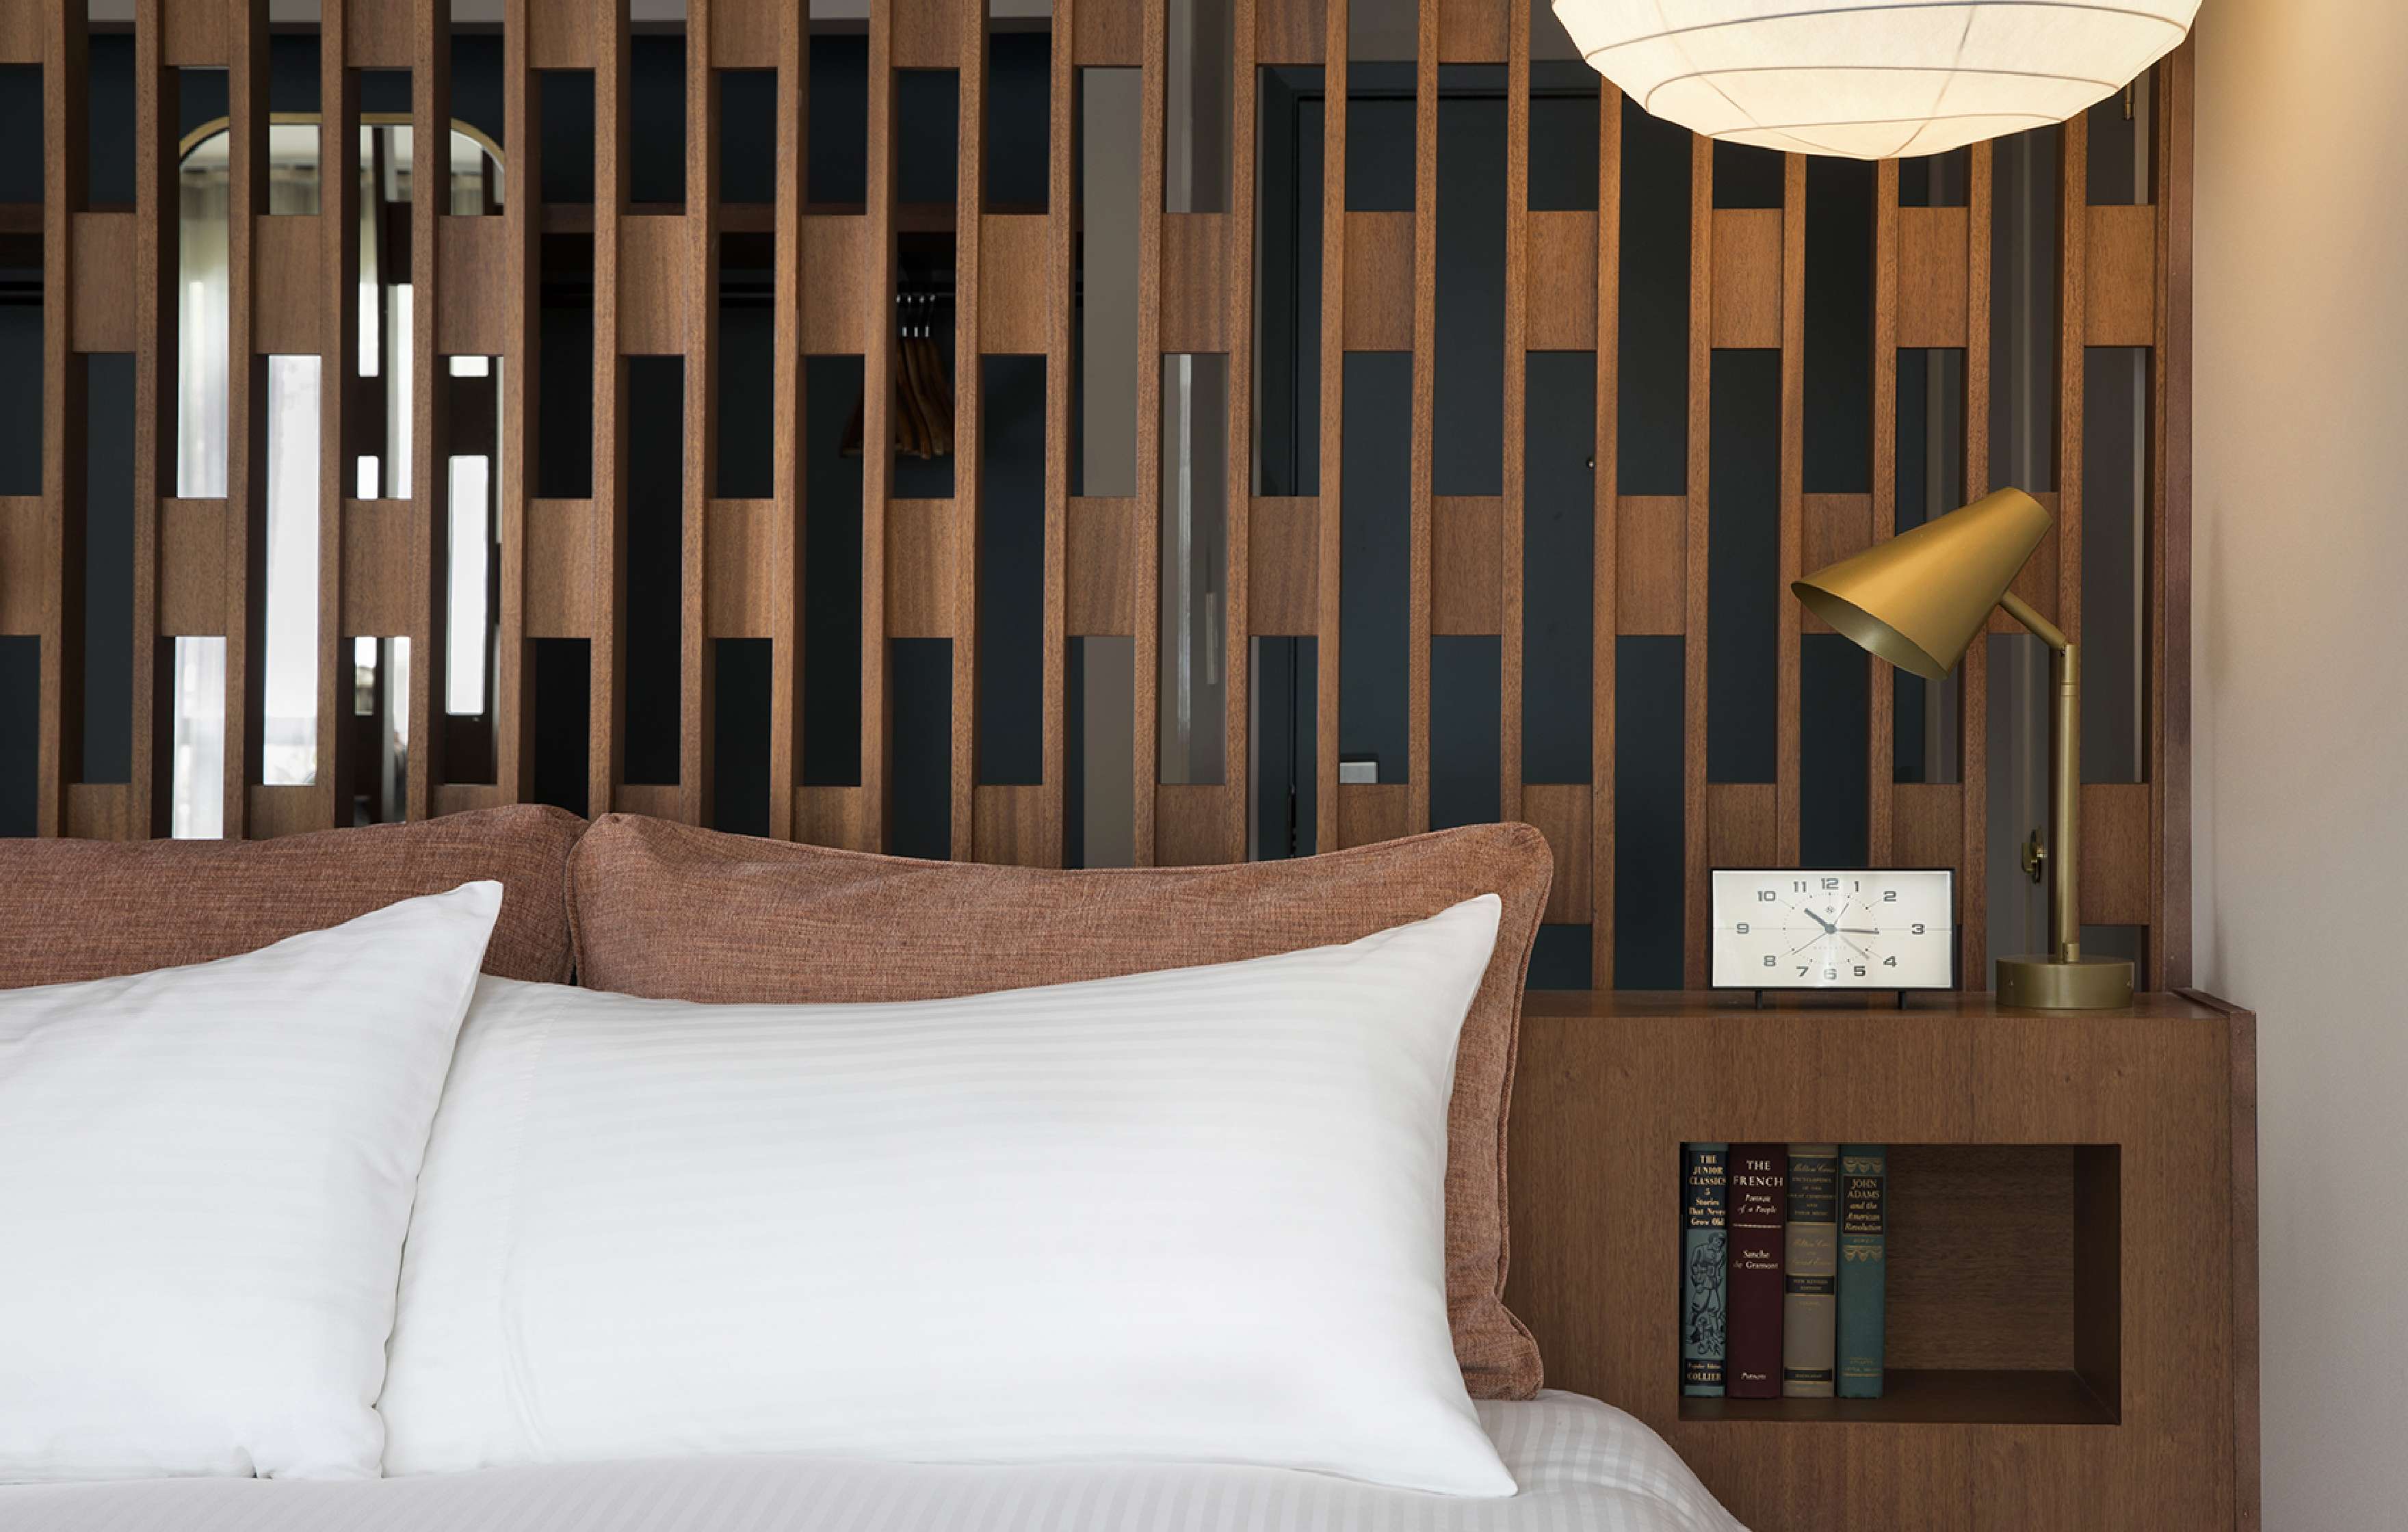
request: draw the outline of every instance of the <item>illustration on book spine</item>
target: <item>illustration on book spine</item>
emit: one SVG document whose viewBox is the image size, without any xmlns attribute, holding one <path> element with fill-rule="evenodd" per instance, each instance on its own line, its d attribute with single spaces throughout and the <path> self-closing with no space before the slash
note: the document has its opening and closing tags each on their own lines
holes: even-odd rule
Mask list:
<svg viewBox="0 0 2408 1532">
<path fill-rule="evenodd" d="M 1725 1394 L 1727 1233 L 1727 1147 L 1725 1143 L 1691 1143 L 1684 1146 L 1682 1390 L 1688 1396 L 1718 1396 Z"/>
<path fill-rule="evenodd" d="M 1837 1202 L 1837 1144 L 1793 1144 L 1788 1146 L 1787 1187 L 1788 1217 L 1785 1227 L 1782 1393 L 1784 1397 L 1831 1397 L 1834 1392 L 1836 1312 L 1838 1280 Z"/>
<path fill-rule="evenodd" d="M 1838 1241 L 1840 1253 L 1837 1392 L 1841 1397 L 1879 1398 L 1884 1389 L 1885 1280 L 1885 1153 L 1883 1145 L 1843 1145 L 1840 1157 L 1841 1206 Z"/>
</svg>

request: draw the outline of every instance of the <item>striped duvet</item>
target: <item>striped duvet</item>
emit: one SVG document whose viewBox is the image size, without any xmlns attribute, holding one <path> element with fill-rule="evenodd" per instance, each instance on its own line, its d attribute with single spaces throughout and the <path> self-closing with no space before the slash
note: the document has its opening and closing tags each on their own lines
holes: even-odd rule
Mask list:
<svg viewBox="0 0 2408 1532">
<path fill-rule="evenodd" d="M 1521 1490 L 1511 1499 L 1469 1500 L 1397 1491 L 1294 1470 L 1198 1465 L 985 1468 L 894 1465 L 793 1456 L 755 1456 L 523 1468 L 389 1480 L 319 1482 L 208 1479 L 0 1487 L 0 1532 L 1741 1532 L 1660 1439 L 1621 1410 L 1579 1396 L 1548 1391 L 1530 1402 L 1479 1402 L 1479 1414 Z"/>
</svg>

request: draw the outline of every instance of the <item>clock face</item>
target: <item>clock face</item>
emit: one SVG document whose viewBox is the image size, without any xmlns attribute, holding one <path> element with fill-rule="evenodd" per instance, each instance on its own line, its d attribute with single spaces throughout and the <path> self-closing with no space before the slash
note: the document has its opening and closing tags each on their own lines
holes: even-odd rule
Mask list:
<svg viewBox="0 0 2408 1532">
<path fill-rule="evenodd" d="M 1863 869 L 1840 871 L 1717 869 L 1712 873 L 1713 987 L 1754 989 L 1942 989 L 1954 983 L 1953 873 L 1945 869 Z"/>
</svg>

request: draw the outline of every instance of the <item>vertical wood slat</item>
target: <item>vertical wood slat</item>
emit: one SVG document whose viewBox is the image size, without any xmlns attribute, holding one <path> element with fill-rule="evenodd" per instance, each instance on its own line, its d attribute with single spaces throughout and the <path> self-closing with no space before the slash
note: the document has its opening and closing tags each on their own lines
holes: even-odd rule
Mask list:
<svg viewBox="0 0 2408 1532">
<path fill-rule="evenodd" d="M 1899 270 L 1899 167 L 1895 159 L 1879 162 L 1875 174 L 1870 377 L 1870 542 L 1879 544 L 1896 533 L 1898 441 L 1897 437 Z M 1870 654 L 1864 656 L 1868 678 L 1868 864 L 1875 867 L 1894 865 L 1896 671 L 1885 662 Z"/>
<path fill-rule="evenodd" d="M 135 0 L 136 208 L 135 213 L 136 396 L 132 618 L 132 703 L 128 834 L 136 837 L 165 836 L 172 826 L 172 666 L 162 664 L 172 651 L 172 640 L 161 637 L 162 523 L 165 500 L 175 495 L 179 332 L 177 301 L 180 217 L 178 174 L 179 77 L 165 58 L 165 0 Z"/>
<path fill-rule="evenodd" d="M 348 64 L 345 42 L 351 31 L 350 0 L 324 0 L 320 50 L 319 214 L 320 394 L 318 503 L 317 784 L 310 823 L 322 828 L 348 825 L 351 819 L 352 756 L 352 686 L 343 623 L 345 499 L 352 488 L 346 481 L 347 412 L 358 366 L 358 76 Z M 418 195 L 428 196 L 425 178 L 419 178 Z"/>
<path fill-rule="evenodd" d="M 595 126 L 593 224 L 593 456 L 591 488 L 594 625 L 589 665 L 587 814 L 596 818 L 611 811 L 623 772 L 625 709 L 625 571 L 627 430 L 623 396 L 628 369 L 620 352 L 621 226 L 627 209 L 626 159 L 628 120 L 627 16 L 624 0 L 584 0 L 592 40 Z"/>
<path fill-rule="evenodd" d="M 2173 989 L 2192 983 L 2190 807 L 2191 562 L 2191 287 L 2194 44 L 2187 39 L 2157 67 L 2154 145 L 2157 217 L 2150 457 L 2151 565 L 2149 651 L 2153 659 L 2149 706 L 2152 875 L 2149 904 L 2157 917 L 2148 943 L 2146 982 L 2150 989 Z M 2254 1460 L 2241 1503 L 2257 1505 Z M 2254 1410 L 2257 1394 L 2252 1386 L 2245 1401 Z"/>
<path fill-rule="evenodd" d="M 1598 202 L 1595 460 L 1593 525 L 1592 650 L 1593 680 L 1590 838 L 1591 985 L 1609 989 L 1614 982 L 1616 759 L 1621 508 L 1618 480 L 1618 348 L 1613 338 L 1618 328 L 1621 222 L 1622 95 L 1612 84 L 1600 88 Z"/>
<path fill-rule="evenodd" d="M 2071 642 L 2081 643 L 2085 373 L 2084 353 L 2086 322 L 2087 112 L 2068 119 L 2059 132 L 2059 254 L 2057 379 L 2057 515 L 2058 598 L 2055 620 Z"/>
<path fill-rule="evenodd" d="M 808 512 L 804 443 L 808 418 L 802 332 L 802 221 L 808 194 L 810 24 L 807 3 L 780 6 L 775 65 L 777 122 L 773 299 L 772 491 L 770 601 L 769 836 L 780 840 L 794 838 L 803 723 L 800 702 L 800 593 L 804 518 Z"/>
<path fill-rule="evenodd" d="M 887 765 L 892 727 L 886 625 L 887 512 L 894 461 L 892 416 L 896 342 L 895 313 L 896 243 L 896 107 L 893 59 L 896 0 L 870 0 L 868 25 L 868 107 L 866 143 L 866 246 L 864 258 L 878 273 L 864 327 L 864 415 L 862 494 L 861 808 L 857 830 L 866 850 L 884 849 L 892 781 Z"/>
<path fill-rule="evenodd" d="M 265 361 L 253 347 L 254 248 L 257 220 L 265 212 L 268 83 L 265 0 L 228 0 L 226 25 L 229 120 L 229 313 L 226 481 L 225 643 L 223 683 L 223 836 L 245 838 L 251 827 L 251 779 L 261 757 L 265 531 Z"/>
<path fill-rule="evenodd" d="M 1075 149 L 1079 73 L 1075 44 L 1077 0 L 1054 0 L 1049 61 L 1046 416 L 1041 735 L 1040 842 L 1042 865 L 1059 866 L 1066 861 L 1068 815 L 1080 807 L 1068 803 L 1067 686 L 1069 509 L 1074 295 L 1078 278 Z"/>
<path fill-rule="evenodd" d="M 87 206 L 88 41 L 84 7 L 61 1 L 43 7 L 41 32 L 43 91 L 43 367 L 41 437 L 41 547 L 36 744 L 36 834 L 54 837 L 69 833 L 71 788 L 81 776 L 85 475 L 85 361 L 73 346 L 75 216 Z"/>
<path fill-rule="evenodd" d="M 501 378 L 501 450 L 498 455 L 499 585 L 496 681 L 494 707 L 496 785 L 501 802 L 523 802 L 532 797 L 534 701 L 526 617 L 530 578 L 553 584 L 566 571 L 529 568 L 527 518 L 536 478 L 531 454 L 538 438 L 540 190 L 540 80 L 532 64 L 533 12 L 546 0 L 505 0 L 503 34 L 503 111 L 508 160 L 503 213 L 508 265 Z"/>
<path fill-rule="evenodd" d="M 1509 823 L 1524 819 L 1523 727 L 1527 379 L 1529 226 L 1528 201 L 1530 102 L 1528 7 L 1507 7 L 1507 80 L 1503 366 L 1501 412 L 1502 465 L 1498 537 L 1499 601 L 1499 817 Z M 1600 83 L 1601 100 L 1613 87 Z M 1556 847 L 1559 860 L 1570 848 Z"/>
<path fill-rule="evenodd" d="M 408 712 L 410 730 L 407 794 L 408 817 L 415 821 L 434 814 L 437 786 L 444 780 L 442 742 L 449 533 L 449 370 L 439 352 L 438 323 L 445 296 L 439 288 L 439 236 L 448 197 L 449 175 L 427 175 L 423 165 L 447 165 L 451 113 L 451 9 L 448 0 L 413 0 L 411 87 L 414 155 L 411 232 L 412 316 L 411 555 L 413 560 Z"/>
<path fill-rule="evenodd" d="M 2056 621 L 2071 643 L 2082 645 L 2085 408 L 2085 340 L 2086 332 L 2087 158 L 2087 112 L 2069 118 L 2059 132 L 2059 259 L 2057 380 L 2057 537 L 2058 594 Z M 2032 938 L 2028 950 L 2045 951 L 2045 931 Z M 2078 815 L 2083 795 L 2078 781 L 2070 800 Z M 2047 852 L 2052 858 L 2064 854 L 2066 848 L 2051 842 Z M 2078 937 L 2081 913 L 2073 914 Z M 2071 835 L 2078 827 L 2071 823 L 2064 827 Z"/>
<path fill-rule="evenodd" d="M 1346 139 L 1348 118 L 1349 0 L 1326 0 L 1324 21 L 1326 107 L 1324 115 L 1318 449 L 1316 705 L 1315 728 L 1316 850 L 1332 851 L 1341 846 L 1339 782 L 1341 519 L 1343 514 L 1342 433 L 1346 278 Z"/>
<path fill-rule="evenodd" d="M 1800 856 L 1801 688 L 1803 607 L 1790 596 L 1789 584 L 1802 576 L 1803 507 L 1805 238 L 1807 206 L 1806 157 L 1801 154 L 1784 155 L 1784 181 L 1782 223 L 1778 550 L 1777 622 L 1775 854 L 1784 865 L 1797 865 Z"/>
<path fill-rule="evenodd" d="M 1437 179 L 1440 31 L 1438 0 L 1419 0 L 1416 47 L 1413 327 L 1412 337 L 1411 502 L 1409 535 L 1407 744 L 1407 831 L 1418 832 L 1429 829 L 1432 491 L 1435 428 L 1435 364 L 1438 207 Z"/>
<path fill-rule="evenodd" d="M 1235 0 L 1233 10 L 1231 159 L 1227 261 L 1227 431 L 1226 469 L 1225 696 L 1224 794 L 1226 806 L 1224 859 L 1234 864 L 1247 859 L 1251 794 L 1249 736 L 1251 718 L 1251 573 L 1254 471 L 1255 195 L 1257 133 L 1256 0 Z"/>
<path fill-rule="evenodd" d="M 980 650 L 979 569 L 982 555 L 983 400 L 980 276 L 987 58 L 984 0 L 953 0 L 959 101 L 955 215 L 954 513 L 956 528 L 953 609 L 950 813 L 952 855 L 958 860 L 974 859 Z"/>
<path fill-rule="evenodd" d="M 1713 304 L 1713 145 L 1710 139 L 1692 136 L 1690 175 L 1690 273 L 1688 352 L 1684 742 L 1684 984 L 1701 989 L 1706 981 L 1711 908 L 1708 883 L 1707 679 L 1711 386 Z"/>
<path fill-rule="evenodd" d="M 1139 287 L 1137 339 L 1134 576 L 1133 861 L 1140 867 L 1155 864 L 1158 834 L 1156 804 L 1160 767 L 1160 607 L 1162 413 L 1161 325 L 1163 257 L 1162 224 L 1166 185 L 1167 0 L 1146 0 L 1142 7 L 1139 202 Z"/>
<path fill-rule="evenodd" d="M 1987 923 L 1987 637 L 1977 634 L 1960 667 L 1959 704 L 1960 758 L 1959 908 L 1960 986 L 1976 992 L 1990 988 Z M 1968 321 L 1962 431 L 1965 499 L 1970 501 L 1992 487 L 1989 460 L 1991 261 L 1990 231 L 1994 199 L 1994 147 L 1986 141 L 1971 146 L 1966 255 Z"/>
<path fill-rule="evenodd" d="M 718 76 L 712 65 L 712 0 L 688 0 L 685 45 L 684 306 L 681 545 L 680 632 L 681 664 L 678 817 L 692 824 L 711 823 L 711 748 L 716 669 L 706 619 L 709 508 L 716 488 L 716 351 L 718 322 Z"/>
</svg>

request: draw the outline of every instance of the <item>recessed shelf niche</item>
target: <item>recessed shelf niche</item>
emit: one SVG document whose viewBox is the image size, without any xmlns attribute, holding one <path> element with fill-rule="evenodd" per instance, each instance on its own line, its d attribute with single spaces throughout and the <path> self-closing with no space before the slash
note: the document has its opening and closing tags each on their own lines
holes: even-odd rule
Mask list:
<svg viewBox="0 0 2408 1532">
<path fill-rule="evenodd" d="M 1924 1145 L 1889 1145 L 1885 1395 L 1880 1399 L 1745 1399 L 1681 1396 L 1679 1418 L 1697 1423 L 1806 1422 L 2113 1425 L 2120 1421 L 2121 1153 L 2114 1144 Z M 1674 1146 L 1667 1215 L 1678 1207 L 1678 1145 Z M 1667 1388 L 1678 1387 L 1678 1359 L 1667 1359 Z"/>
</svg>

